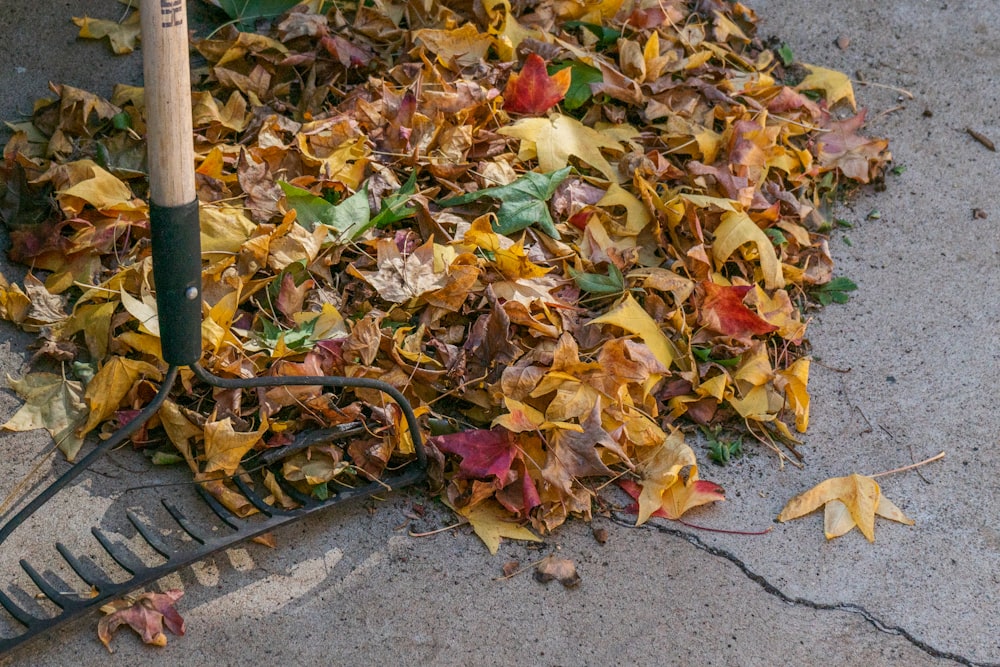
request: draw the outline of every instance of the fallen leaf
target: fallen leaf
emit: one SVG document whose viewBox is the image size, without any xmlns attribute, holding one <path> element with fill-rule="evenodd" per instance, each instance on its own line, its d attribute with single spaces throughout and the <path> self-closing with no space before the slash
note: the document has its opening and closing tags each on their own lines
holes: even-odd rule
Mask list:
<svg viewBox="0 0 1000 667">
<path fill-rule="evenodd" d="M 557 579 L 565 588 L 571 588 L 579 585 L 581 579 L 577 572 L 575 565 L 571 560 L 550 555 L 544 558 L 536 567 L 534 575 L 535 580 L 543 584 Z"/>
<path fill-rule="evenodd" d="M 806 515 L 825 505 L 825 534 L 828 540 L 843 535 L 856 525 L 869 542 L 875 542 L 875 515 L 912 526 L 913 521 L 905 516 L 895 505 L 883 497 L 878 483 L 870 477 L 852 473 L 850 476 L 828 479 L 809 490 L 791 499 L 778 516 L 778 521 L 785 522 Z"/>
<path fill-rule="evenodd" d="M 8 376 L 7 383 L 25 402 L 20 408 L 1 428 L 12 431 L 27 431 L 44 428 L 50 433 L 54 441 L 69 461 L 73 461 L 83 444 L 83 440 L 77 433 L 78 426 L 84 422 L 88 413 L 82 383 L 51 373 L 38 372 L 28 374 L 18 381 Z"/>
<path fill-rule="evenodd" d="M 204 427 L 204 435 L 205 461 L 204 472 L 222 471 L 225 475 L 234 475 L 238 469 L 243 456 L 257 444 L 268 428 L 266 418 L 256 431 L 246 432 L 238 432 L 233 429 L 232 421 L 229 417 L 225 419 L 206 423 Z"/>
<path fill-rule="evenodd" d="M 472 507 L 458 508 L 457 512 L 468 520 L 474 531 L 486 545 L 492 555 L 497 553 L 502 538 L 539 542 L 543 540 L 525 527 L 510 520 L 506 510 L 496 502 L 492 500 L 486 500 Z"/>
<path fill-rule="evenodd" d="M 88 39 L 108 39 L 113 52 L 118 55 L 122 55 L 130 53 L 136 48 L 141 32 L 139 11 L 135 11 L 126 19 L 119 22 L 101 19 L 93 19 L 85 16 L 81 18 L 73 17 L 73 21 L 80 29 L 78 37 Z"/>
<path fill-rule="evenodd" d="M 147 592 L 140 595 L 134 600 L 129 599 L 114 601 L 101 607 L 101 611 L 107 614 L 98 622 L 98 638 L 111 651 L 110 642 L 117 628 L 123 625 L 128 625 L 139 635 L 144 643 L 161 647 L 166 646 L 167 638 L 163 630 L 165 626 L 173 635 L 182 636 L 185 632 L 185 622 L 174 606 L 183 594 L 182 590 L 170 590 L 163 593 Z"/>
<path fill-rule="evenodd" d="M 754 287 L 749 285 L 745 286 L 727 286 L 717 285 L 711 281 L 704 281 L 697 286 L 702 295 L 698 311 L 698 323 L 727 336 L 742 338 L 764 335 L 778 330 L 778 327 L 768 322 L 744 305 L 743 300 Z"/>
<path fill-rule="evenodd" d="M 515 137 L 522 140 L 522 154 L 526 152 L 537 157 L 539 171 L 546 173 L 554 172 L 567 166 L 570 157 L 576 157 L 586 164 L 598 170 L 609 181 L 616 182 L 622 179 L 601 152 L 602 148 L 620 152 L 624 151 L 620 142 L 592 128 L 585 126 L 576 119 L 560 114 L 554 114 L 546 118 L 524 118 L 509 126 L 501 127 L 498 134 Z"/>
<path fill-rule="evenodd" d="M 546 69 L 545 61 L 538 54 L 532 53 L 527 57 L 520 73 L 512 73 L 504 91 L 504 109 L 513 113 L 533 115 L 544 113 L 557 104 L 564 98 L 571 84 L 572 73 L 571 69 L 563 69 L 550 76 Z"/>
<path fill-rule="evenodd" d="M 822 90 L 825 98 L 831 107 L 841 100 L 846 99 L 853 109 L 857 107 L 852 84 L 848 76 L 842 72 L 803 63 L 802 65 L 810 74 L 796 86 L 796 90 Z"/>
</svg>

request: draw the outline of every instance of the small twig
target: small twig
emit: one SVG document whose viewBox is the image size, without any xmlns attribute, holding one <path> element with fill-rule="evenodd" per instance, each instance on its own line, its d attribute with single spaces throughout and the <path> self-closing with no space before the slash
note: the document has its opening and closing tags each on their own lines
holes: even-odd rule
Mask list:
<svg viewBox="0 0 1000 667">
<path fill-rule="evenodd" d="M 852 367 L 842 368 L 833 366 L 825 363 L 815 358 L 811 358 L 811 362 L 829 370 L 839 373 L 848 373 L 852 371 Z"/>
<path fill-rule="evenodd" d="M 857 79 L 853 82 L 866 86 L 879 87 L 897 92 L 903 95 L 908 99 L 913 100 L 915 97 L 913 93 L 903 88 L 886 84 L 883 84 L 860 79 Z"/>
<path fill-rule="evenodd" d="M 415 533 L 412 531 L 408 531 L 408 535 L 411 537 L 418 538 L 426 537 L 451 530 L 469 523 L 467 520 L 460 520 L 458 523 L 431 531 L 420 533 Z"/>
<path fill-rule="evenodd" d="M 543 562 L 546 558 L 543 558 L 524 566 L 509 574 L 500 577 L 496 577 L 492 580 L 497 581 L 501 581 L 510 579 L 538 565 Z"/>
<path fill-rule="evenodd" d="M 694 529 L 717 533 L 728 534 L 752 536 L 756 536 L 768 534 L 773 530 L 773 526 L 767 528 L 761 531 L 747 531 L 726 529 L 714 528 L 691 523 L 679 518 L 675 520 L 686 526 Z"/>
<path fill-rule="evenodd" d="M 874 478 L 911 470 L 930 463 L 944 458 L 946 454 L 946 451 L 942 451 L 933 456 L 913 464 L 874 474 L 868 475 L 868 477 Z"/>
<path fill-rule="evenodd" d="M 979 143 L 991 151 L 996 152 L 996 147 L 993 141 L 991 140 L 983 134 L 970 128 L 966 128 L 966 132 Z"/>
</svg>

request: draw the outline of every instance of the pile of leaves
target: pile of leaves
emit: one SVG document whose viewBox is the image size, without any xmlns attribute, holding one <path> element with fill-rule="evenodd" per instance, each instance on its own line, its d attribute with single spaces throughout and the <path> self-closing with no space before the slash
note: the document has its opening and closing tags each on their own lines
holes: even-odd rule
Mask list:
<svg viewBox="0 0 1000 667">
<path fill-rule="evenodd" d="M 834 279 L 823 209 L 849 185 L 877 180 L 889 158 L 886 140 L 864 138 L 850 80 L 839 72 L 791 62 L 755 36 L 756 15 L 742 4 L 717 0 L 549 0 L 428 3 L 394 0 L 329 5 L 313 0 L 245 33 L 232 25 L 196 42 L 194 116 L 204 269 L 203 366 L 222 376 L 344 375 L 389 381 L 410 399 L 427 428 L 443 498 L 476 525 L 495 527 L 501 512 L 546 533 L 573 515 L 590 517 L 599 485 L 615 475 L 637 500 L 640 523 L 653 515 L 676 518 L 691 507 L 723 497 L 720 487 L 699 479 L 697 457 L 684 436 L 696 427 L 736 426 L 786 458 L 809 423 L 807 313 Z M 13 125 L 0 172 L 5 187 L 0 212 L 11 234 L 10 257 L 32 268 L 22 284 L 0 283 L 0 316 L 38 335 L 37 363 L 61 363 L 59 372 L 35 372 L 10 384 L 27 401 L 7 429 L 47 428 L 70 459 L 86 435 L 113 431 L 150 400 L 164 374 L 151 273 L 142 89 L 119 85 L 110 100 L 57 84 L 54 99 L 37 102 L 31 121 Z M 382 394 L 358 389 L 334 395 L 309 387 L 238 391 L 207 388 L 186 372 L 171 399 L 133 441 L 159 463 L 186 462 L 198 480 L 235 512 L 255 511 L 227 482 L 255 452 L 289 443 L 302 430 L 364 420 L 370 431 L 348 443 L 317 444 L 284 460 L 266 478 L 275 502 L 288 502 L 274 474 L 323 497 L 336 485 L 371 479 L 413 454 L 398 411 Z"/>
</svg>

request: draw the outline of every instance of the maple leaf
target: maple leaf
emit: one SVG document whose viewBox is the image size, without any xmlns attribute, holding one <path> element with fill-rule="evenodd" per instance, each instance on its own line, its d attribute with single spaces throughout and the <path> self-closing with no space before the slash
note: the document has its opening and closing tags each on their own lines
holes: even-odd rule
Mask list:
<svg viewBox="0 0 1000 667">
<path fill-rule="evenodd" d="M 543 540 L 523 525 L 510 521 L 503 508 L 496 501 L 486 500 L 471 507 L 459 508 L 455 510 L 467 519 L 478 537 L 483 541 L 493 556 L 497 553 L 502 538 L 539 542 Z"/>
<path fill-rule="evenodd" d="M 635 470 L 641 481 L 641 491 L 638 497 L 638 507 L 637 526 L 645 523 L 653 513 L 664 507 L 664 495 L 676 484 L 685 484 L 680 474 L 685 468 L 689 469 L 688 478 L 689 482 L 697 480 L 697 463 L 693 450 L 685 443 L 682 431 L 674 429 L 661 444 L 641 461 Z"/>
<path fill-rule="evenodd" d="M 265 418 L 258 430 L 249 432 L 238 432 L 234 430 L 231 418 L 226 419 L 206 423 L 204 427 L 204 437 L 205 461 L 204 472 L 222 471 L 227 475 L 231 475 L 236 472 L 244 455 L 252 449 L 260 440 L 269 427 Z"/>
<path fill-rule="evenodd" d="M 836 167 L 847 177 L 867 184 L 879 165 L 883 163 L 888 143 L 885 139 L 872 139 L 856 134 L 864 123 L 866 111 L 863 110 L 855 116 L 842 120 L 829 122 L 825 127 L 829 132 L 821 136 L 817 141 L 817 160 L 821 165 L 831 168 Z"/>
<path fill-rule="evenodd" d="M 141 636 L 143 643 L 161 647 L 166 645 L 167 639 L 163 631 L 164 627 L 176 636 L 182 636 L 185 631 L 184 621 L 173 605 L 184 595 L 182 590 L 170 590 L 163 593 L 147 592 L 140 595 L 134 600 L 117 600 L 102 606 L 101 610 L 106 614 L 98 623 L 98 638 L 111 651 L 110 642 L 117 628 L 126 624 Z"/>
<path fill-rule="evenodd" d="M 748 338 L 755 335 L 764 335 L 778 330 L 778 327 L 768 322 L 744 305 L 743 300 L 755 287 L 751 285 L 739 286 L 729 286 L 717 285 L 709 280 L 698 284 L 698 291 L 703 294 L 698 311 L 698 323 L 724 335 L 740 338 Z"/>
<path fill-rule="evenodd" d="M 139 40 L 141 30 L 139 12 L 135 11 L 124 21 L 119 22 L 110 20 L 72 17 L 73 22 L 80 28 L 79 38 L 100 40 L 107 37 L 113 52 L 118 55 L 122 55 L 130 53 L 134 50 Z"/>
<path fill-rule="evenodd" d="M 846 99 L 854 110 L 856 103 L 853 88 L 849 77 L 842 72 L 802 63 L 802 66 L 809 70 L 809 75 L 798 84 L 795 90 L 822 90 L 827 101 L 831 107 L 842 99 Z"/>
<path fill-rule="evenodd" d="M 405 257 L 400 252 L 395 240 L 390 238 L 381 238 L 376 243 L 378 272 L 367 272 L 357 271 L 357 275 L 374 287 L 382 298 L 392 303 L 404 303 L 445 286 L 448 280 L 448 276 L 435 270 L 433 241 L 429 241 L 416 249 Z"/>
<path fill-rule="evenodd" d="M 62 376 L 44 372 L 28 374 L 18 381 L 8 376 L 8 386 L 27 402 L 1 427 L 11 431 L 27 431 L 43 428 L 48 430 L 56 444 L 69 461 L 73 461 L 83 444 L 83 439 L 75 433 L 87 414 L 87 406 L 83 399 L 84 389 L 80 382 L 69 380 Z"/>
<path fill-rule="evenodd" d="M 758 252 L 760 267 L 767 289 L 775 289 L 783 287 L 785 283 L 782 271 L 782 264 L 778 259 L 773 245 L 770 239 L 753 221 L 745 212 L 731 211 L 722 215 L 722 223 L 715 231 L 715 239 L 712 245 L 712 253 L 717 262 L 724 263 L 738 248 L 746 243 L 754 243 Z"/>
<path fill-rule="evenodd" d="M 660 507 L 649 516 L 673 520 L 678 520 L 685 513 L 692 508 L 714 502 L 725 500 L 724 488 L 713 482 L 697 479 L 693 480 L 689 479 L 686 483 L 682 480 L 678 480 L 667 488 L 662 495 Z M 627 494 L 637 501 L 642 494 L 642 487 L 631 480 L 626 479 L 618 481 L 618 486 L 624 490 Z M 638 513 L 638 503 L 626 509 L 631 513 Z"/>
<path fill-rule="evenodd" d="M 78 431 L 81 437 L 90 431 L 114 413 L 135 383 L 142 377 L 148 377 L 158 380 L 162 378 L 162 373 L 153 365 L 143 361 L 129 359 L 116 355 L 105 363 L 88 384 L 84 397 L 90 409 L 90 414 L 85 425 Z"/>
<path fill-rule="evenodd" d="M 486 479 L 493 475 L 502 485 L 506 483 L 511 466 L 518 453 L 518 449 L 510 431 L 503 428 L 498 428 L 490 430 L 478 429 L 432 437 L 431 442 L 442 452 L 462 456 L 459 469 L 459 477 L 467 479 Z"/>
<path fill-rule="evenodd" d="M 869 542 L 874 542 L 875 515 L 912 526 L 913 521 L 905 516 L 898 507 L 882 495 L 878 483 L 872 478 L 854 473 L 845 477 L 827 479 L 811 489 L 791 499 L 777 517 L 779 521 L 784 522 L 806 515 L 825 505 L 825 534 L 827 539 L 832 539 L 848 532 L 856 525 Z"/>
<path fill-rule="evenodd" d="M 564 98 L 571 84 L 572 74 L 571 69 L 563 69 L 550 76 L 546 69 L 545 61 L 537 54 L 531 53 L 527 57 L 520 73 L 512 73 L 504 91 L 504 109 L 508 112 L 532 115 L 544 113 L 557 104 Z"/>
<path fill-rule="evenodd" d="M 648 347 L 659 362 L 666 368 L 670 367 L 676 355 L 673 345 L 657 324 L 629 293 L 613 308 L 603 315 L 590 321 L 588 324 L 612 324 L 639 336 Z"/>
<path fill-rule="evenodd" d="M 621 142 L 599 131 L 584 125 L 575 119 L 561 114 L 554 114 L 547 118 L 523 118 L 512 125 L 499 128 L 497 133 L 522 139 L 522 160 L 529 155 L 537 157 L 539 169 L 543 173 L 554 172 L 567 166 L 570 156 L 575 157 L 599 171 L 608 181 L 616 182 L 622 178 L 601 153 L 601 148 L 622 152 Z"/>
</svg>

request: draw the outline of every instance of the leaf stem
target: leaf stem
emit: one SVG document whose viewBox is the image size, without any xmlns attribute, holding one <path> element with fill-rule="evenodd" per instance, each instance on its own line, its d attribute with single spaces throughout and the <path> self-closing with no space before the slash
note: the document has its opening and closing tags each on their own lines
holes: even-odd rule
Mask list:
<svg viewBox="0 0 1000 667">
<path fill-rule="evenodd" d="M 908 471 L 944 458 L 946 454 L 944 450 L 935 455 L 918 462 L 905 466 L 882 472 L 869 475 L 867 477 L 874 478 L 901 472 Z"/>
</svg>

